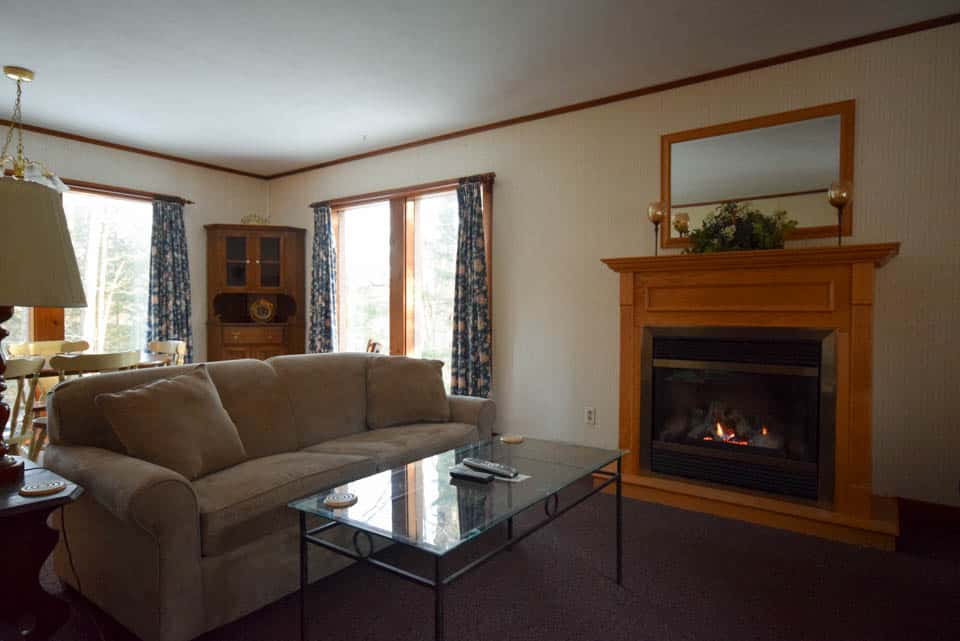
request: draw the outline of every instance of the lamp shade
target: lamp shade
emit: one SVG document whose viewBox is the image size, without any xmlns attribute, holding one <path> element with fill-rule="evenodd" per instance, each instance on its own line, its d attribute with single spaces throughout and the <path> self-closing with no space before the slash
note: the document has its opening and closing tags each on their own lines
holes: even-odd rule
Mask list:
<svg viewBox="0 0 960 641">
<path fill-rule="evenodd" d="M 61 193 L 37 183 L 0 177 L 0 306 L 77 307 L 86 307 L 86 301 L 73 247 L 63 211 Z"/>
</svg>

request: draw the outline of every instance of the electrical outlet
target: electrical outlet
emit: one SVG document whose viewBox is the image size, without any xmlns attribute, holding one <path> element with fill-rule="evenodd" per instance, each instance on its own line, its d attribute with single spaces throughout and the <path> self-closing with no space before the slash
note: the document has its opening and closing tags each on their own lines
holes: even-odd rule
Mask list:
<svg viewBox="0 0 960 641">
<path fill-rule="evenodd" d="M 593 407 L 584 407 L 584 423 L 587 425 L 597 425 L 596 409 Z"/>
</svg>

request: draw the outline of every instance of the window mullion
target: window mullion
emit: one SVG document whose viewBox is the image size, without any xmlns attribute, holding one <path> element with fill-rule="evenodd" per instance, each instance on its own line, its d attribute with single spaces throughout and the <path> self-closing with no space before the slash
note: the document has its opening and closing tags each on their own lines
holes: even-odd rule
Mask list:
<svg viewBox="0 0 960 641">
<path fill-rule="evenodd" d="M 411 339 L 413 315 L 410 307 L 413 303 L 412 296 L 408 296 L 408 265 L 412 266 L 413 255 L 412 246 L 412 233 L 408 232 L 408 218 L 413 219 L 408 214 L 407 197 L 398 197 L 390 200 L 390 311 L 390 353 L 396 355 L 406 355 L 413 347 Z"/>
</svg>

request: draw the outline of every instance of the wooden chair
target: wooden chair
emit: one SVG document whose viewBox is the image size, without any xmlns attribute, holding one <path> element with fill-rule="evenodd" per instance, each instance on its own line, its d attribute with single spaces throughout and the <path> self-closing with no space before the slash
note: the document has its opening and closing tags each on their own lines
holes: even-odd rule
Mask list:
<svg viewBox="0 0 960 641">
<path fill-rule="evenodd" d="M 152 341 L 147 344 L 147 351 L 152 355 L 169 357 L 167 365 L 181 365 L 185 364 L 186 352 L 186 342 L 181 340 L 169 340 L 167 341 Z"/>
<path fill-rule="evenodd" d="M 73 341 L 57 340 L 52 340 L 48 341 L 38 341 L 9 345 L 7 349 L 11 357 L 19 357 L 38 356 L 49 357 L 61 354 L 78 353 L 87 351 L 90 346 L 88 342 L 84 340 Z"/>
<path fill-rule="evenodd" d="M 58 355 L 50 358 L 50 367 L 58 372 L 59 380 L 64 381 L 70 376 L 80 377 L 86 374 L 104 373 L 132 369 L 139 364 L 141 356 L 139 351 L 93 354 Z"/>
<path fill-rule="evenodd" d="M 71 376 L 81 377 L 87 374 L 95 374 L 134 369 L 140 362 L 141 354 L 137 351 L 96 354 L 58 355 L 50 358 L 50 367 L 58 372 L 59 381 L 62 382 Z M 45 443 L 47 435 L 47 420 L 45 416 L 33 420 L 33 436 L 27 457 L 36 462 Z"/>
<path fill-rule="evenodd" d="M 44 365 L 44 358 L 13 358 L 6 362 L 7 367 L 4 375 L 8 383 L 16 381 L 16 390 L 9 425 L 10 432 L 7 442 L 14 448 L 14 452 L 19 454 L 24 443 L 31 441 L 31 437 L 36 389 L 39 378 L 38 374 Z M 19 423 L 20 427 L 18 435 L 18 419 L 22 406 L 23 412 L 22 419 Z M 1 431 L 6 426 L 0 426 Z"/>
<path fill-rule="evenodd" d="M 88 342 L 84 340 L 69 341 L 65 340 L 50 340 L 46 341 L 37 341 L 8 345 L 7 350 L 11 357 L 17 358 L 39 356 L 46 358 L 62 354 L 78 353 L 85 352 L 90 346 Z M 42 415 L 46 412 L 44 401 L 46 395 L 57 381 L 51 377 L 46 377 L 39 380 L 38 388 L 39 402 L 34 406 L 35 413 Z"/>
<path fill-rule="evenodd" d="M 378 342 L 373 339 L 369 339 L 367 344 L 366 351 L 368 353 L 382 353 L 383 346 L 382 343 Z"/>
</svg>

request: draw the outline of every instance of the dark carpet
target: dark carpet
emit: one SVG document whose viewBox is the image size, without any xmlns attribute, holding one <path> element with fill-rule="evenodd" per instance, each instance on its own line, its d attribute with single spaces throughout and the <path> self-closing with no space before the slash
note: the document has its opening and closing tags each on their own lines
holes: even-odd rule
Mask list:
<svg viewBox="0 0 960 641">
<path fill-rule="evenodd" d="M 960 640 L 960 554 L 927 556 L 909 552 L 886 553 L 636 501 L 624 499 L 624 586 L 614 583 L 614 498 L 601 494 L 586 501 L 536 533 L 448 587 L 446 594 L 446 632 L 448 641 L 537 641 L 804 640 L 857 641 Z M 388 640 L 409 641 L 434 638 L 432 592 L 366 565 L 356 564 L 315 584 L 309 589 L 310 639 L 328 641 Z M 298 598 L 295 594 L 201 637 L 200 641 L 295 641 L 298 637 Z M 63 589 L 47 569 L 44 581 L 75 604 L 74 619 L 60 631 L 56 639 L 130 641 L 135 638 L 103 613 L 71 591 Z M 391 548 L 394 558 L 417 567 L 419 559 Z M 539 506 L 524 515 L 531 522 L 544 515 Z"/>
</svg>

